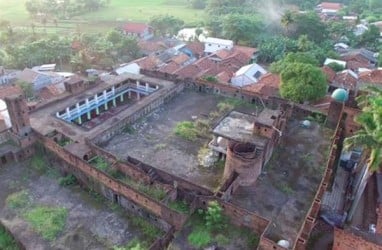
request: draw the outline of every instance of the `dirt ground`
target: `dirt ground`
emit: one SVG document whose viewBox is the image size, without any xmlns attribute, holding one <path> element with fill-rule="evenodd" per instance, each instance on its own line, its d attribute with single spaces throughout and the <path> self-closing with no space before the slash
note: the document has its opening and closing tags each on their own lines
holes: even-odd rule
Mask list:
<svg viewBox="0 0 382 250">
<path fill-rule="evenodd" d="M 221 97 L 189 91 L 185 91 L 176 96 L 172 101 L 133 125 L 135 131 L 132 133 L 123 133 L 114 137 L 104 148 L 109 151 L 124 159 L 129 155 L 155 167 L 176 175 L 183 178 L 210 189 L 217 187 L 222 175 L 223 169 L 215 168 L 208 168 L 199 166 L 197 155 L 200 148 L 208 143 L 209 141 L 199 139 L 191 142 L 174 135 L 173 130 L 178 122 L 190 120 L 194 117 L 203 118 L 212 111 L 216 110 L 217 103 L 224 99 Z"/>
<path fill-rule="evenodd" d="M 327 129 L 314 122 L 310 129 L 299 127 L 299 121 L 291 121 L 288 124 L 287 131 L 283 135 L 281 143 L 275 150 L 271 159 L 266 166 L 262 174 L 253 186 L 247 187 L 240 187 L 233 196 L 232 202 L 258 214 L 272 221 L 271 226 L 267 233 L 268 237 L 276 241 L 285 239 L 293 243 L 305 217 L 322 177 L 329 151 L 330 139 L 333 131 Z"/>
<path fill-rule="evenodd" d="M 83 191 L 79 186 L 65 187 L 60 186 L 57 181 L 58 177 L 57 172 L 51 171 L 42 175 L 36 173 L 27 162 L 15 164 L 0 168 L 0 219 L 9 227 L 28 249 L 34 250 L 47 249 L 74 250 L 83 249 L 110 249 L 114 246 L 124 245 L 134 238 L 137 237 L 143 240 L 139 229 L 132 226 L 125 215 L 127 211 L 114 211 L 104 202 L 98 200 L 90 196 L 88 192 Z M 7 206 L 5 200 L 11 194 L 21 190 L 27 190 L 32 200 L 32 204 L 59 207 L 63 207 L 68 209 L 68 216 L 63 232 L 59 234 L 55 241 L 49 242 L 43 239 L 24 221 L 22 217 L 13 210 Z"/>
</svg>

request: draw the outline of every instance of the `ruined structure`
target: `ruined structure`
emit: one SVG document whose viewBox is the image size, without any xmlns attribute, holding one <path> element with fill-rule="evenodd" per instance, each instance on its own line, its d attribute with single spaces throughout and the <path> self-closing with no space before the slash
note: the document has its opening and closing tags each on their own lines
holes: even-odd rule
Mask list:
<svg viewBox="0 0 382 250">
<path fill-rule="evenodd" d="M 11 131 L 7 131 L 7 135 L 19 143 L 22 152 L 30 150 L 30 146 L 36 140 L 44 146 L 45 150 L 52 152 L 61 162 L 61 173 L 73 173 L 83 185 L 92 188 L 114 202 L 134 213 L 147 218 L 153 223 L 167 232 L 165 236 L 153 243 L 150 249 L 164 249 L 170 242 L 175 231 L 181 229 L 190 215 L 181 213 L 167 206 L 168 200 L 183 199 L 190 205 L 190 214 L 199 208 L 205 208 L 210 200 L 218 200 L 226 215 L 230 217 L 235 224 L 247 227 L 260 236 L 259 249 L 285 249 L 269 236 L 270 221 L 255 213 L 229 202 L 231 196 L 239 186 L 248 186 L 256 182 L 264 167 L 271 157 L 275 147 L 282 139 L 287 120 L 292 115 L 304 117 L 316 112 L 303 105 L 293 105 L 279 98 L 273 97 L 263 97 L 248 91 L 225 85 L 220 85 L 203 81 L 190 81 L 160 72 L 145 72 L 147 75 L 138 75 L 124 74 L 89 89 L 81 80 L 67 83 L 67 91 L 72 94 L 29 111 L 23 97 L 19 95 L 10 95 L 6 99 L 13 126 Z M 217 192 L 208 189 L 131 157 L 121 159 L 103 149 L 101 145 L 136 121 L 170 100 L 184 90 L 185 87 L 201 92 L 212 93 L 239 98 L 248 102 L 259 103 L 265 108 L 260 112 L 250 114 L 233 111 L 223 117 L 213 130 L 214 139 L 208 146 L 219 153 L 221 158 L 226 158 L 223 177 L 224 182 Z M 325 170 L 324 176 L 314 196 L 312 204 L 306 212 L 296 238 L 290 240 L 294 249 L 306 249 L 307 241 L 318 214 L 321 199 L 330 179 L 338 151 L 335 146 L 342 136 L 343 127 L 334 121 L 337 113 L 329 121 L 337 125 Z M 93 166 L 91 160 L 97 157 L 103 157 L 109 164 L 110 168 L 134 180 L 139 180 L 147 186 L 158 186 L 166 191 L 166 198 L 158 201 L 134 187 Z M 1 162 L 2 166 L 8 161 Z"/>
</svg>

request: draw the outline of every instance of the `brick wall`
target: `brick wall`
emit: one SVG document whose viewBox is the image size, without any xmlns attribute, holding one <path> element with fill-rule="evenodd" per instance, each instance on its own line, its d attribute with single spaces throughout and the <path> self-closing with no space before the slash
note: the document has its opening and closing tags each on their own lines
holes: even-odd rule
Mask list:
<svg viewBox="0 0 382 250">
<path fill-rule="evenodd" d="M 51 139 L 38 134 L 40 140 L 47 149 L 69 164 L 74 168 L 85 174 L 88 178 L 92 178 L 111 190 L 117 195 L 119 195 L 137 204 L 153 214 L 161 218 L 179 230 L 187 219 L 187 216 L 168 208 L 161 203 L 119 181 L 114 179 L 105 173 L 95 168 L 80 158 L 72 154 L 57 144 Z"/>
<path fill-rule="evenodd" d="M 377 233 L 382 235 L 382 203 L 380 203 L 377 209 L 377 220 L 376 231 Z"/>
<path fill-rule="evenodd" d="M 355 231 L 344 230 L 336 228 L 334 230 L 334 237 L 333 250 L 382 250 L 382 245 L 379 245 L 375 242 L 369 240 L 365 240 L 361 235 L 356 235 Z M 378 238 L 382 239 L 382 235 L 375 235 L 375 237 L 380 237 Z"/>
</svg>

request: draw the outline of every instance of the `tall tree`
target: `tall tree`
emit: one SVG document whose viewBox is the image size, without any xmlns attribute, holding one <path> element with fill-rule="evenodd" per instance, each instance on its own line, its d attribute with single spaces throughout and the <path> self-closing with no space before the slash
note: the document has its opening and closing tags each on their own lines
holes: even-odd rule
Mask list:
<svg viewBox="0 0 382 250">
<path fill-rule="evenodd" d="M 282 70 L 281 75 L 281 80 L 280 93 L 282 97 L 295 102 L 314 101 L 319 99 L 326 95 L 327 87 L 327 83 L 325 75 L 322 73 L 321 69 L 310 64 L 296 63 L 291 63 Z"/>
<path fill-rule="evenodd" d="M 285 11 L 281 19 L 281 24 L 286 30 L 287 35 L 289 32 L 289 28 L 295 21 L 295 13 L 289 10 L 288 10 L 286 11 Z"/>
</svg>

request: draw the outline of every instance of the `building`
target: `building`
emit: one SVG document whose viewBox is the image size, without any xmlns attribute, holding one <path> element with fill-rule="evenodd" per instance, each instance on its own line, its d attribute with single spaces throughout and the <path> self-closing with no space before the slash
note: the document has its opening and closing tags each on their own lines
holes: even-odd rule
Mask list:
<svg viewBox="0 0 382 250">
<path fill-rule="evenodd" d="M 316 8 L 320 13 L 329 15 L 332 14 L 336 14 L 342 9 L 342 5 L 341 3 L 327 2 L 323 2 L 319 4 L 318 4 Z"/>
<path fill-rule="evenodd" d="M 250 84 L 255 83 L 257 83 L 261 77 L 262 76 L 268 72 L 264 69 L 264 68 L 257 64 L 251 64 L 244 66 L 237 71 L 234 75 L 231 80 L 231 84 L 234 86 L 239 87 L 243 87 Z"/>
<path fill-rule="evenodd" d="M 152 27 L 146 24 L 142 23 L 134 23 L 131 22 L 127 23 L 121 28 L 122 32 L 126 35 L 135 37 L 142 40 L 148 40 L 154 37 L 154 31 Z"/>
<path fill-rule="evenodd" d="M 234 45 L 232 40 L 221 39 L 219 38 L 208 37 L 204 42 L 204 53 L 208 55 L 209 55 L 223 49 L 230 50 L 232 49 Z"/>
</svg>

